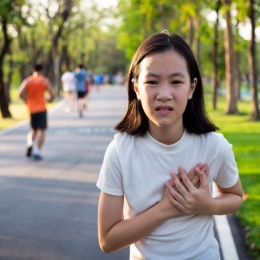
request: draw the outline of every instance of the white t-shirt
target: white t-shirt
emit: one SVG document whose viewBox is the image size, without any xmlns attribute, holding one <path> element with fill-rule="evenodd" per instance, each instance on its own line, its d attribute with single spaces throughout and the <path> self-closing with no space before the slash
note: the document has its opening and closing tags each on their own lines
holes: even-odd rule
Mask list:
<svg viewBox="0 0 260 260">
<path fill-rule="evenodd" d="M 178 172 L 178 167 L 181 166 L 188 172 L 198 163 L 205 163 L 210 166 L 208 180 L 211 192 L 213 192 L 212 184 L 214 180 L 220 187 L 227 188 L 233 186 L 238 180 L 238 171 L 231 145 L 227 141 L 222 134 L 211 132 L 211 133 L 199 135 L 191 134 L 185 131 L 181 139 L 176 143 L 172 145 L 165 145 L 153 139 L 149 133 L 142 137 L 136 137 L 126 134 L 116 134 L 113 140 L 108 147 L 105 155 L 99 178 L 97 183 L 97 187 L 104 192 L 116 196 L 125 196 L 124 211 L 124 218 L 128 219 L 146 210 L 161 200 L 164 193 L 165 182 L 171 179 L 170 172 L 173 171 Z M 213 226 L 213 216 L 195 215 L 189 215 L 172 218 L 164 222 L 154 230 L 146 237 L 130 246 L 130 259 L 169 260 L 183 260 L 187 259 L 198 260 L 220 260 L 218 243 L 214 237 Z"/>
<path fill-rule="evenodd" d="M 74 74 L 71 72 L 68 71 L 66 72 L 62 75 L 61 80 L 62 80 L 64 84 L 63 87 L 64 91 L 75 91 L 75 89 Z"/>
</svg>

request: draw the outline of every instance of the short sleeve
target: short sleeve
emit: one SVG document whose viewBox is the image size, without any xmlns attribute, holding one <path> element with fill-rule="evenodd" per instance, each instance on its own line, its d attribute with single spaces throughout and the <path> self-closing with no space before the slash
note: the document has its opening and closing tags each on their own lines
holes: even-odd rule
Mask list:
<svg viewBox="0 0 260 260">
<path fill-rule="evenodd" d="M 220 135 L 220 140 L 215 159 L 212 166 L 213 167 L 213 171 L 217 172 L 215 179 L 216 184 L 223 188 L 229 188 L 235 185 L 238 180 L 238 170 L 231 144 L 222 136 L 224 135 Z"/>
<path fill-rule="evenodd" d="M 123 196 L 124 194 L 123 188 L 123 184 L 121 168 L 119 160 L 115 143 L 114 139 L 109 145 L 105 153 L 103 163 L 100 172 L 98 180 L 96 186 L 102 191 L 108 194 L 116 196 Z"/>
</svg>

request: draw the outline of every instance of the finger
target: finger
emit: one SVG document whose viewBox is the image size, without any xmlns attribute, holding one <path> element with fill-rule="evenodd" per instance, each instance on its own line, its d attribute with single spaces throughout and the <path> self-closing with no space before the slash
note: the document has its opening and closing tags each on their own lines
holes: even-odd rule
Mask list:
<svg viewBox="0 0 260 260">
<path fill-rule="evenodd" d="M 194 171 L 195 167 L 201 168 L 202 167 L 202 163 L 200 163 L 198 164 L 193 168 L 189 171 L 187 175 L 190 180 L 191 180 L 195 177 L 193 176 L 196 176 L 195 169 Z"/>
<path fill-rule="evenodd" d="M 174 172 L 171 172 L 171 175 L 173 180 L 178 193 L 182 195 L 184 198 L 185 196 L 186 194 L 187 196 L 187 190 L 185 186 L 186 185 L 183 185 Z M 182 177 L 182 173 L 180 171 L 180 173 Z M 186 177 L 186 172 L 185 175 Z"/>
<path fill-rule="evenodd" d="M 169 180 L 169 181 L 172 187 L 176 186 L 175 185 L 173 179 Z M 181 178 L 180 174 L 177 175 L 178 174 L 176 174 L 178 178 L 181 179 Z M 169 174 L 174 173 L 176 172 L 173 171 Z"/>
<path fill-rule="evenodd" d="M 184 183 L 184 187 L 186 187 L 186 191 L 191 191 L 194 187 L 192 183 L 187 176 L 185 170 L 181 167 L 179 167 L 179 171 L 180 171 L 183 183 Z M 186 194 L 182 194 L 185 198 L 185 196 L 187 193 Z"/>
<path fill-rule="evenodd" d="M 205 172 L 205 174 L 207 174 L 208 169 L 209 168 L 207 164 L 203 164 L 203 166 L 200 169 L 202 171 Z M 198 167 L 199 168 L 199 167 Z M 207 176 L 207 175 L 206 175 Z"/>
<path fill-rule="evenodd" d="M 195 186 L 198 184 L 199 180 L 200 180 L 198 175 L 196 174 L 192 180 L 191 179 L 191 183 Z"/>
<path fill-rule="evenodd" d="M 172 196 L 172 198 L 179 202 L 179 203 L 184 204 L 185 201 L 182 195 L 171 186 L 169 182 L 167 182 L 166 185 L 167 188 L 170 196 Z"/>
<path fill-rule="evenodd" d="M 197 167 L 202 171 L 203 171 L 206 176 L 208 176 L 209 172 L 208 171 L 208 165 L 206 164 L 201 164 L 201 167 Z M 196 174 L 194 177 L 191 181 L 195 187 L 198 187 L 199 181 L 200 179 L 198 175 Z M 194 171 L 196 173 L 195 170 L 195 168 L 198 166 L 195 166 Z"/>
<path fill-rule="evenodd" d="M 199 176 L 200 180 L 200 186 L 203 186 L 208 185 L 207 177 L 206 176 L 204 172 L 199 169 L 200 168 L 195 167 L 195 171 L 198 176 Z"/>
<path fill-rule="evenodd" d="M 170 201 L 177 209 L 183 213 L 187 212 L 186 211 L 184 206 L 176 200 L 169 194 L 169 196 L 168 196 Z"/>
</svg>

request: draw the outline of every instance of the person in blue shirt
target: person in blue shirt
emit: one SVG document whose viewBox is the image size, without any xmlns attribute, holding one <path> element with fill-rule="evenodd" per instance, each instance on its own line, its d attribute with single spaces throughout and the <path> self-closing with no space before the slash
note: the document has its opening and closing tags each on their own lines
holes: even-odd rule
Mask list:
<svg viewBox="0 0 260 260">
<path fill-rule="evenodd" d="M 87 73 L 85 70 L 83 65 L 81 64 L 79 65 L 78 65 L 75 71 L 74 79 L 75 79 L 77 95 L 78 103 L 78 108 L 79 116 L 82 117 L 83 117 L 84 102 L 85 90 L 85 85 L 87 78 Z"/>
</svg>

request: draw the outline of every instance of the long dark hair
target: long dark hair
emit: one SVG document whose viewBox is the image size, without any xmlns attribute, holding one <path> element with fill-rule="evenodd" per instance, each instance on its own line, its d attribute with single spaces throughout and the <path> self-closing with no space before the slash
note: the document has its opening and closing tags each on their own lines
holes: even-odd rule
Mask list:
<svg viewBox="0 0 260 260">
<path fill-rule="evenodd" d="M 190 76 L 190 81 L 193 82 L 194 78 L 197 78 L 197 84 L 192 99 L 188 100 L 186 108 L 183 115 L 183 123 L 185 128 L 189 133 L 202 134 L 218 130 L 219 128 L 213 124 L 207 115 L 205 108 L 203 85 L 200 72 L 195 58 L 188 44 L 179 36 L 175 34 L 172 35 L 162 32 L 153 35 L 147 38 L 139 47 L 136 52 L 130 65 L 127 78 L 128 94 L 128 106 L 125 114 L 119 123 L 115 127 L 116 130 L 122 133 L 127 133 L 131 135 L 144 136 L 148 129 L 148 118 L 144 112 L 140 100 L 138 100 L 133 86 L 135 81 L 137 81 L 140 73 L 140 64 L 147 55 L 164 52 L 168 50 L 173 50 L 183 56 L 186 61 L 188 72 Z"/>
</svg>

